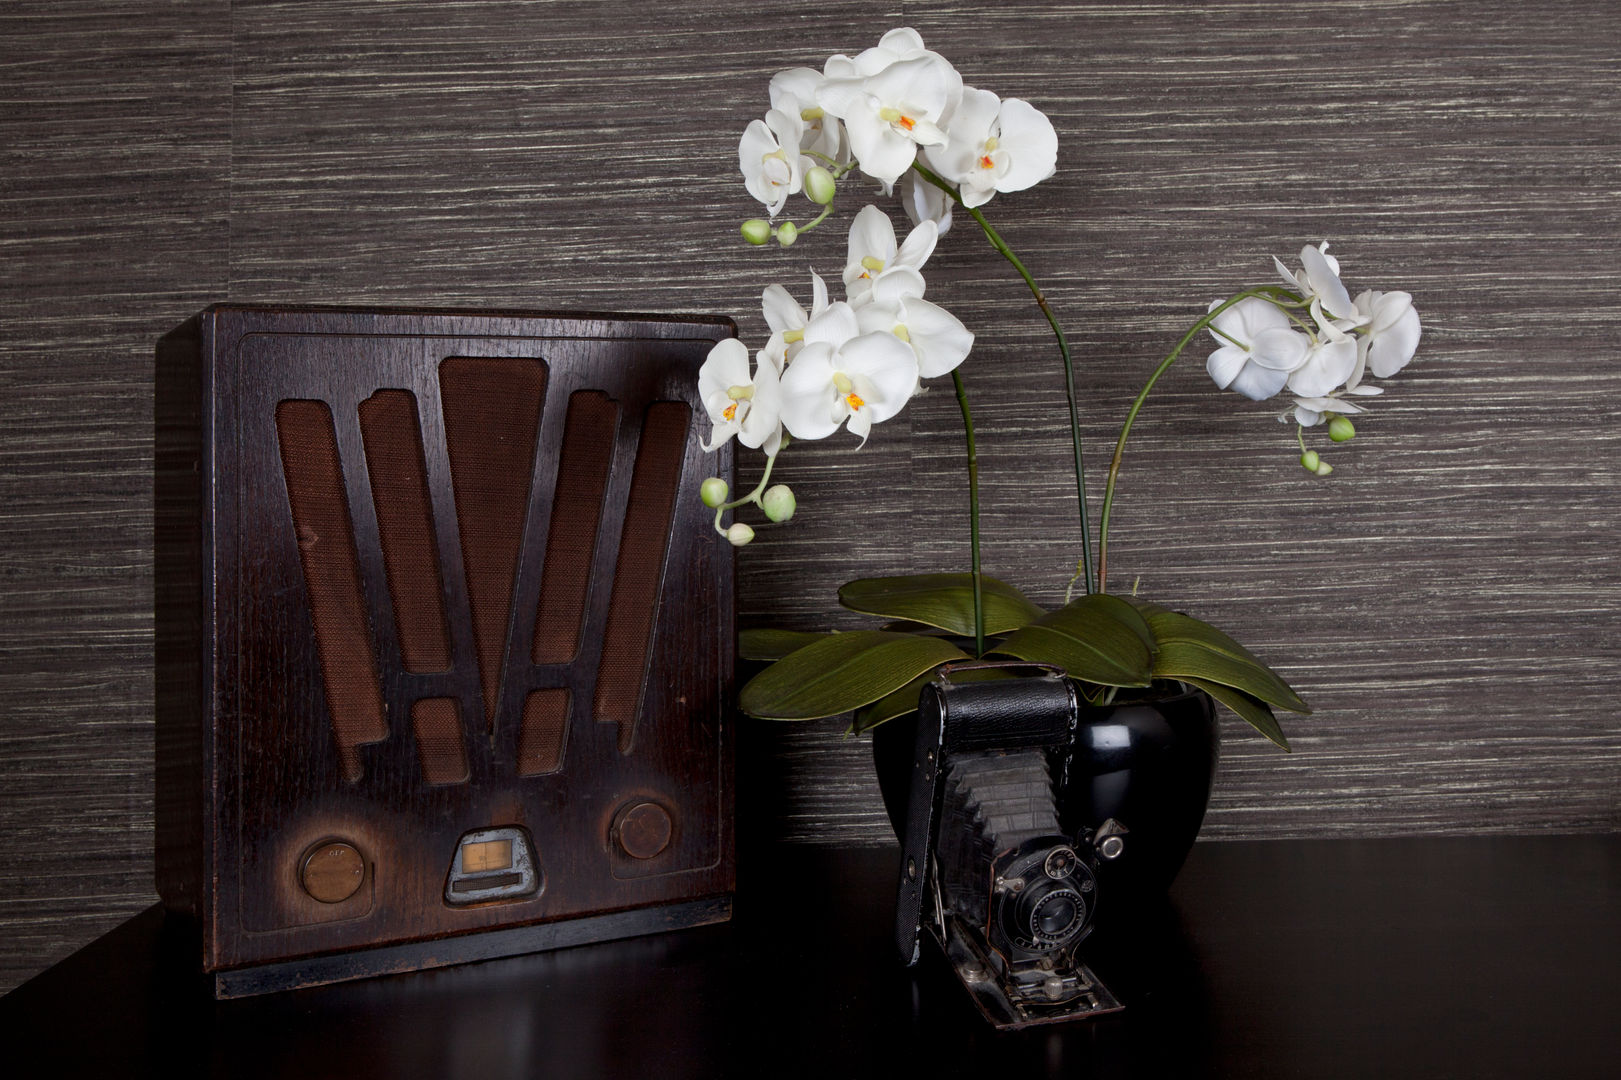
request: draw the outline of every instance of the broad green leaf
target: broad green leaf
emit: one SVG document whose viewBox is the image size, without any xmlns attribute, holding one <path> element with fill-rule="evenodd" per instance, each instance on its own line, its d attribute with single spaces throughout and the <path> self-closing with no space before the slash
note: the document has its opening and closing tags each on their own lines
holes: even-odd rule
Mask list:
<svg viewBox="0 0 1621 1080">
<path fill-rule="evenodd" d="M 805 646 L 830 637 L 829 633 L 802 632 L 767 628 L 744 630 L 739 633 L 739 656 L 746 660 L 778 660 Z"/>
<path fill-rule="evenodd" d="M 935 676 L 935 670 L 931 668 L 903 686 L 880 699 L 857 710 L 846 734 L 858 735 L 867 732 L 883 723 L 916 710 L 921 691 Z"/>
<path fill-rule="evenodd" d="M 1008 636 L 992 651 L 1026 660 L 1049 663 L 1061 667 L 1073 679 L 1113 686 L 1148 686 L 1151 680 L 1152 637 L 1141 615 L 1125 601 L 1108 594 L 1086 595 Z"/>
<path fill-rule="evenodd" d="M 872 630 L 834 634 L 799 649 L 772 664 L 743 687 L 738 706 L 749 715 L 765 719 L 806 720 L 839 715 L 876 701 L 943 663 L 968 658 L 964 652 L 941 638 Z"/>
<path fill-rule="evenodd" d="M 883 723 L 916 710 L 923 687 L 936 678 L 936 670 L 930 669 L 897 690 L 874 702 L 857 710 L 847 734 L 855 735 L 862 734 Z M 1010 673 L 991 668 L 958 670 L 952 677 L 954 682 L 969 682 L 1012 677 Z"/>
<path fill-rule="evenodd" d="M 1200 620 L 1151 606 L 1146 609 L 1148 622 L 1159 646 L 1152 665 L 1155 677 L 1175 679 L 1200 679 L 1236 688 L 1271 705 L 1302 713 L 1310 713 L 1310 707 L 1274 672 L 1227 635 Z"/>
<path fill-rule="evenodd" d="M 852 610 L 886 618 L 919 622 L 965 636 L 974 635 L 972 575 L 944 573 L 882 578 L 860 579 L 846 583 L 839 591 L 840 604 Z M 983 574 L 981 584 L 985 634 L 1001 634 L 1033 622 L 1045 613 L 1015 587 Z"/>
<path fill-rule="evenodd" d="M 1191 677 L 1184 677 L 1182 681 L 1201 689 L 1249 723 L 1266 738 L 1287 752 L 1291 749 L 1270 707 L 1264 702 L 1232 687 Z"/>
</svg>

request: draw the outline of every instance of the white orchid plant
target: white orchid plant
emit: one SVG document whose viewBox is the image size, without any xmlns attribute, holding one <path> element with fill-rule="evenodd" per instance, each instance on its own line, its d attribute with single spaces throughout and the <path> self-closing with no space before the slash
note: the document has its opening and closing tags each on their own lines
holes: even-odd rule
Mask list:
<svg viewBox="0 0 1621 1080">
<path fill-rule="evenodd" d="M 1217 342 L 1206 369 L 1217 386 L 1261 402 L 1288 391 L 1293 401 L 1278 419 L 1295 423 L 1301 464 L 1311 476 L 1327 477 L 1333 467 L 1306 444 L 1306 430 L 1325 424 L 1331 443 L 1355 437 L 1352 421 L 1382 389 L 1367 380 L 1397 374 L 1415 354 L 1421 325 L 1408 293 L 1368 291 L 1352 299 L 1326 244 L 1302 248 L 1297 272 L 1274 260 L 1284 283 L 1253 287 L 1211 304 L 1148 378 L 1126 415 L 1109 467 L 1093 560 L 1072 357 L 1064 333 L 1035 280 L 979 209 L 997 195 L 1023 191 L 1055 173 L 1057 136 L 1049 119 L 1026 101 L 965 86 L 958 71 L 907 27 L 855 56 L 832 55 L 819 70 L 793 67 L 770 80 L 770 111 L 748 125 L 738 147 L 746 189 L 767 211 L 741 227 L 749 244 L 788 247 L 830 218 L 841 181 L 856 171 L 900 202 L 913 228 L 899 241 L 887 212 L 869 203 L 849 225 L 841 301 L 813 271 L 808 310 L 780 285 L 766 287 L 761 302 L 770 337 L 754 355 L 737 339 L 718 342 L 700 371 L 698 387 L 712 426 L 706 450 L 732 439 L 767 456 L 760 484 L 736 500 L 718 477 L 702 488 L 719 533 L 740 547 L 756 535 L 734 512 L 752 504 L 772 522 L 786 522 L 797 509 L 790 488 L 769 482 L 778 457 L 791 442 L 825 439 L 844 427 L 864 445 L 874 426 L 896 416 L 929 380 L 951 376 L 966 434 L 971 563 L 970 571 L 852 580 L 838 592 L 843 606 L 887 621 L 876 629 L 823 634 L 772 630 L 744 631 L 739 647 L 744 658 L 772 662 L 740 692 L 742 710 L 763 718 L 812 719 L 853 713 L 852 731 L 863 731 L 915 709 L 920 688 L 943 663 L 999 656 L 1060 666 L 1094 703 L 1164 679 L 1204 689 L 1285 750 L 1288 746 L 1273 709 L 1308 712 L 1305 702 L 1266 665 L 1210 624 L 1135 597 L 1107 593 L 1108 527 L 1126 440 L 1150 390 L 1203 331 Z M 974 429 L 963 373 L 975 337 L 955 316 L 925 297 L 923 268 L 960 207 L 1026 283 L 1055 336 L 1065 375 L 1079 512 L 1080 557 L 1063 606 L 1051 612 L 981 570 L 978 476 Z M 798 194 L 818 208 L 803 225 L 780 217 Z"/>
</svg>

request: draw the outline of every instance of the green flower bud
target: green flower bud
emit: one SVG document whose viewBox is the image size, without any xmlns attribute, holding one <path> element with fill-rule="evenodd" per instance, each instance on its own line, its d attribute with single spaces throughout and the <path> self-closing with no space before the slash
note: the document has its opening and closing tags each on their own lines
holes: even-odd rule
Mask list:
<svg viewBox="0 0 1621 1080">
<path fill-rule="evenodd" d="M 820 166 L 815 166 L 805 173 L 803 181 L 803 189 L 807 197 L 816 204 L 825 205 L 831 202 L 836 193 L 836 182 L 829 170 Z"/>
<path fill-rule="evenodd" d="M 1300 463 L 1307 471 L 1315 473 L 1318 469 L 1320 465 L 1320 457 L 1317 452 L 1308 450 L 1301 455 Z"/>
<path fill-rule="evenodd" d="M 726 535 L 727 540 L 734 546 L 739 547 L 746 545 L 754 538 L 754 530 L 744 522 L 735 522 L 728 529 Z"/>
<path fill-rule="evenodd" d="M 792 246 L 798 236 L 798 228 L 790 221 L 786 221 L 779 226 L 776 233 L 779 244 L 784 247 Z"/>
<path fill-rule="evenodd" d="M 744 222 L 741 227 L 742 235 L 747 242 L 756 246 L 766 244 L 771 236 L 771 225 L 763 219 L 751 219 Z"/>
<path fill-rule="evenodd" d="M 1325 477 L 1331 474 L 1334 470 L 1332 466 L 1326 462 L 1320 462 L 1314 471 L 1317 476 L 1321 477 Z"/>
<path fill-rule="evenodd" d="M 767 517 L 774 522 L 783 522 L 791 519 L 796 509 L 796 499 L 790 488 L 783 484 L 777 484 L 767 489 L 762 496 L 762 508 Z"/>
<path fill-rule="evenodd" d="M 716 508 L 726 501 L 729 491 L 729 486 L 726 481 L 718 477 L 710 477 L 702 482 L 700 490 L 701 499 L 705 505 L 711 508 Z"/>
<path fill-rule="evenodd" d="M 1331 440 L 1338 443 L 1351 440 L 1356 434 L 1354 426 L 1346 416 L 1334 416 L 1328 424 L 1328 432 Z"/>
</svg>

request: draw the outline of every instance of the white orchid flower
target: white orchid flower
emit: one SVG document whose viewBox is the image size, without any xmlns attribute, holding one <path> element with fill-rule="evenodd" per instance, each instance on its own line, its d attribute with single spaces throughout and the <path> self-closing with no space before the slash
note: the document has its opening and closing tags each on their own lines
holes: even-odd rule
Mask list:
<svg viewBox="0 0 1621 1080">
<path fill-rule="evenodd" d="M 842 54 L 835 54 L 824 64 L 824 72 L 829 78 L 860 78 L 875 74 L 895 62 L 923 56 L 939 56 L 926 48 L 920 34 L 913 28 L 903 27 L 887 31 L 877 46 L 865 50 L 853 58 Z"/>
<path fill-rule="evenodd" d="M 1292 393 L 1307 397 L 1327 395 L 1348 381 L 1356 369 L 1358 356 L 1357 343 L 1348 337 L 1335 340 L 1320 336 L 1308 346 L 1303 362 L 1288 374 L 1287 386 Z"/>
<path fill-rule="evenodd" d="M 861 333 L 855 311 L 845 302 L 835 302 L 808 323 L 804 347 L 782 376 L 782 422 L 793 438 L 814 440 L 829 436 L 843 424 L 864 443 L 873 425 L 891 418 L 902 409 L 919 381 L 917 361 L 912 348 L 889 331 Z"/>
<path fill-rule="evenodd" d="M 1294 421 L 1302 426 L 1309 427 L 1317 425 L 1330 415 L 1353 415 L 1367 412 L 1365 407 L 1346 400 L 1347 397 L 1361 397 L 1372 396 L 1382 393 L 1382 388 L 1370 386 L 1361 386 L 1334 391 L 1330 395 L 1310 397 L 1297 397 L 1293 407 L 1279 416 L 1280 422 Z"/>
<path fill-rule="evenodd" d="M 934 250 L 939 234 L 938 227 L 931 221 L 920 222 L 908 235 L 904 243 L 898 246 L 893 225 L 887 214 L 871 203 L 856 215 L 849 230 L 847 260 L 843 275 L 847 298 L 854 305 L 865 300 L 877 275 L 896 266 L 920 270 Z"/>
<path fill-rule="evenodd" d="M 947 126 L 949 141 L 944 147 L 929 147 L 924 154 L 932 165 L 948 179 L 957 184 L 965 207 L 983 206 L 996 193 L 1024 190 L 1055 174 L 1058 139 L 1049 118 L 1028 103 L 1015 97 L 1003 101 L 991 92 L 964 87 L 962 99 Z"/>
<path fill-rule="evenodd" d="M 730 338 L 717 342 L 700 368 L 698 382 L 699 394 L 712 425 L 710 439 L 701 445 L 706 452 L 712 451 L 735 435 L 743 446 L 761 449 L 769 456 L 775 456 L 781 444 L 781 395 L 778 370 L 767 363 L 757 363 L 754 374 L 750 376 L 748 350 L 738 339 Z"/>
<path fill-rule="evenodd" d="M 802 189 L 804 168 L 800 148 L 804 123 L 799 115 L 772 108 L 764 119 L 751 121 L 739 143 L 739 166 L 750 194 L 765 205 L 772 219 L 780 212 L 789 195 L 797 193 Z"/>
<path fill-rule="evenodd" d="M 853 154 L 864 174 L 879 181 L 887 191 L 912 166 L 920 147 L 944 145 L 949 139 L 941 125 L 961 97 L 961 77 L 950 64 L 937 54 L 926 53 L 895 61 L 872 74 L 860 77 L 830 78 L 816 91 L 817 105 L 844 122 Z"/>
<path fill-rule="evenodd" d="M 1346 331 L 1366 321 L 1356 310 L 1346 289 L 1339 279 L 1339 264 L 1336 258 L 1327 254 L 1328 242 L 1324 241 L 1316 248 L 1304 246 L 1300 254 L 1303 270 L 1290 272 L 1281 261 L 1274 256 L 1275 266 L 1290 288 L 1298 291 L 1310 304 L 1310 312 L 1325 336 L 1336 342 L 1346 339 Z"/>
<path fill-rule="evenodd" d="M 937 236 L 943 237 L 951 226 L 955 202 L 949 195 L 933 184 L 923 179 L 914 171 L 908 171 L 901 179 L 899 197 L 907 218 L 915 226 L 925 221 L 933 221 L 937 227 Z"/>
<path fill-rule="evenodd" d="M 762 309 L 765 320 L 772 332 L 770 340 L 761 354 L 774 363 L 780 373 L 802 346 L 805 331 L 810 321 L 828 307 L 828 291 L 825 281 L 815 272 L 811 273 L 813 300 L 809 313 L 780 285 L 767 286 L 762 295 Z"/>
<path fill-rule="evenodd" d="M 1365 332 L 1358 340 L 1359 353 L 1356 369 L 1348 385 L 1354 388 L 1360 382 L 1365 368 L 1377 377 L 1383 378 L 1396 374 L 1411 360 L 1416 351 L 1421 333 L 1421 323 L 1409 293 L 1397 291 L 1387 293 L 1369 290 L 1359 294 L 1354 301 L 1357 312 L 1366 318 Z"/>
<path fill-rule="evenodd" d="M 1263 400 L 1274 396 L 1282 390 L 1293 372 L 1306 361 L 1309 339 L 1291 328 L 1288 317 L 1270 302 L 1252 296 L 1224 310 L 1211 321 L 1211 332 L 1220 345 L 1208 358 L 1207 371 L 1218 387 L 1232 390 L 1252 400 Z M 1210 304 L 1210 311 L 1220 306 L 1221 300 Z"/>
<path fill-rule="evenodd" d="M 859 327 L 863 333 L 887 331 L 911 346 L 915 354 L 920 378 L 932 378 L 950 373 L 965 360 L 972 348 L 974 336 L 956 317 L 941 307 L 923 299 L 925 284 L 921 274 L 909 267 L 897 266 L 880 274 L 874 281 L 867 301 L 855 307 Z"/>
<path fill-rule="evenodd" d="M 803 125 L 799 146 L 802 153 L 821 156 L 841 164 L 849 161 L 849 146 L 843 127 L 837 118 L 829 115 L 816 102 L 816 92 L 826 81 L 825 75 L 806 66 L 779 71 L 771 80 L 769 89 L 772 108 L 801 118 Z"/>
</svg>

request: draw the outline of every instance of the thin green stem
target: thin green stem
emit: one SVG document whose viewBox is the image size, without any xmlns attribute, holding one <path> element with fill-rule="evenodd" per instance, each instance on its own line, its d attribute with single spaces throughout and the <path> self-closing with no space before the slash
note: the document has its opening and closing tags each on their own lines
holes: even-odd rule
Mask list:
<svg viewBox="0 0 1621 1080">
<path fill-rule="evenodd" d="M 1089 519 L 1085 487 L 1084 468 L 1072 354 L 1063 331 L 1042 291 L 1029 271 L 976 207 L 966 207 L 955 188 L 921 163 L 915 163 L 912 167 L 920 177 L 946 193 L 972 216 L 994 248 L 1011 264 L 1025 282 L 1055 335 L 1063 364 L 1071 432 L 1080 529 L 1081 551 L 1077 576 L 1084 577 L 1087 593 L 1095 591 L 1092 563 Z"/>
<path fill-rule="evenodd" d="M 752 491 L 741 498 L 720 504 L 716 509 L 714 521 L 715 530 L 723 536 L 726 532 L 719 524 L 725 511 L 750 503 L 759 504 L 761 495 L 768 484 L 777 455 L 769 455 L 766 460 L 766 464 L 761 479 Z"/>
<path fill-rule="evenodd" d="M 1211 310 L 1194 324 L 1150 376 L 1130 408 L 1121 429 L 1110 464 L 1100 516 L 1099 539 L 1098 590 L 1106 591 L 1108 535 L 1113 498 L 1123 458 L 1124 449 L 1133 424 L 1147 397 L 1159 379 L 1175 362 L 1189 343 L 1218 316 L 1244 299 L 1259 297 L 1275 302 L 1281 298 L 1286 302 L 1299 298 L 1278 286 L 1262 286 L 1240 292 Z"/>
<path fill-rule="evenodd" d="M 953 370 L 952 376 L 965 430 L 969 487 L 971 555 L 971 567 L 976 657 L 983 656 L 985 651 L 985 640 L 981 564 L 977 451 L 973 422 L 965 385 L 960 370 Z"/>
</svg>

